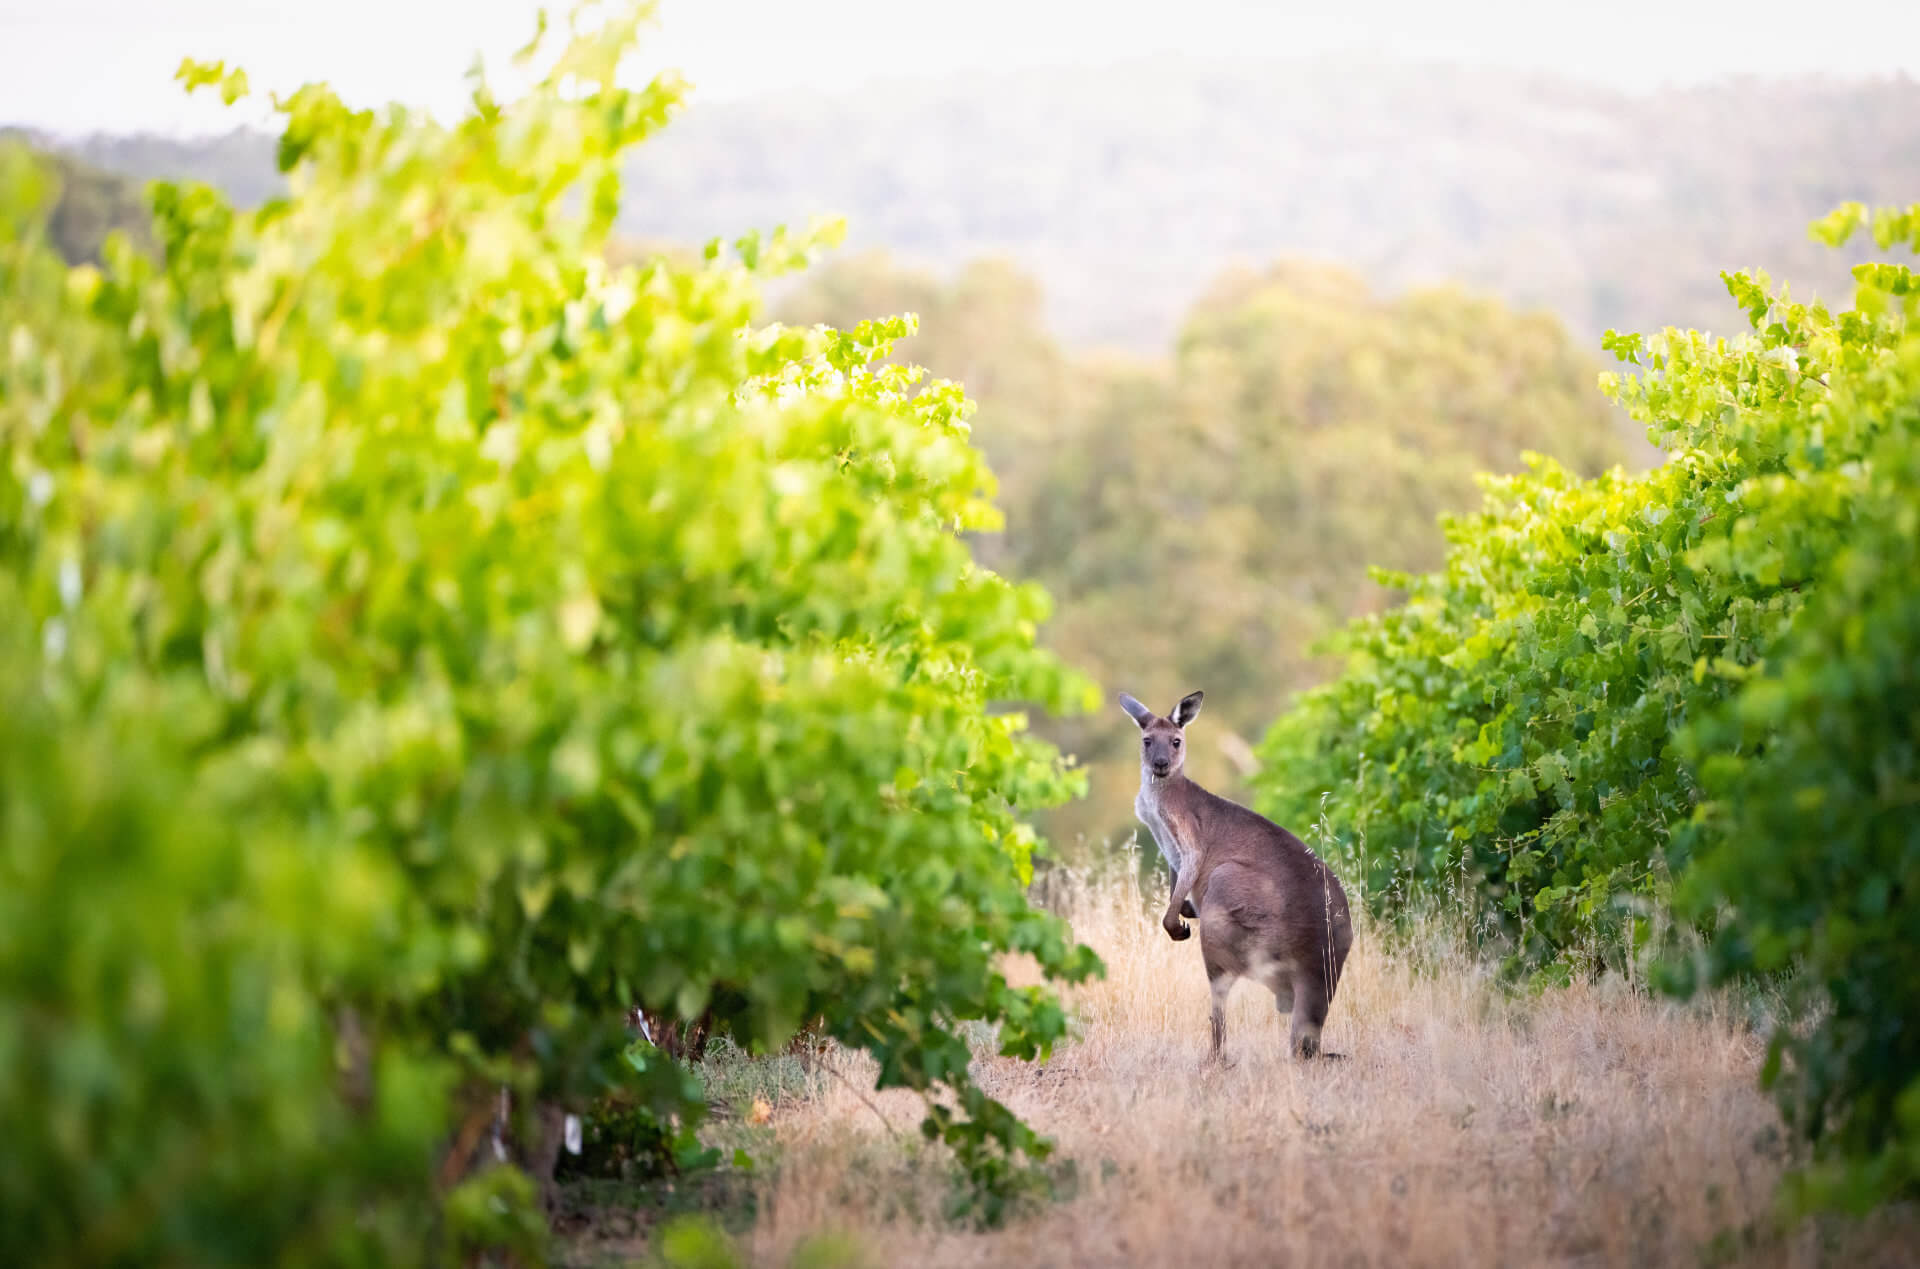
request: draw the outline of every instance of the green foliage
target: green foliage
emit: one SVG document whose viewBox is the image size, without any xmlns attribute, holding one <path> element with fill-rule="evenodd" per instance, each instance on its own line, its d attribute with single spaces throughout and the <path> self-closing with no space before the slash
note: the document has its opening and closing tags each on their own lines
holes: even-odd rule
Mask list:
<svg viewBox="0 0 1920 1269">
<path fill-rule="evenodd" d="M 561 1154 L 554 1173 L 561 1180 L 583 1177 L 644 1181 L 712 1167 L 719 1161 L 719 1150 L 702 1146 L 696 1134 L 704 1107 L 696 1076 L 675 1064 L 680 1080 L 642 1080 L 640 1089 L 664 1090 L 665 1096 L 642 1097 L 634 1087 L 621 1085 L 594 1101 L 581 1116 L 581 1149 L 578 1155 Z M 643 1040 L 637 1040 L 627 1049 L 626 1060 L 640 1075 L 649 1075 L 654 1064 L 669 1064 L 671 1060 Z"/>
<path fill-rule="evenodd" d="M 1767 552 L 1739 513 L 1750 479 L 1789 470 L 1807 447 L 1802 413 L 1830 391 L 1822 380 L 1849 356 L 1837 322 L 1822 309 L 1771 301 L 1761 283 L 1737 274 L 1728 287 L 1754 314 L 1757 337 L 1730 342 L 1672 330 L 1654 340 L 1608 335 L 1608 350 L 1646 371 L 1640 378 L 1602 380 L 1669 453 L 1661 467 L 1637 476 L 1614 471 L 1583 483 L 1546 458 L 1522 476 L 1489 480 L 1483 510 L 1448 523 L 1449 556 L 1442 572 L 1407 579 L 1409 602 L 1342 635 L 1349 668 L 1282 719 L 1263 746 L 1262 804 L 1273 814 L 1306 819 L 1329 794 L 1328 812 L 1376 910 L 1389 911 L 1464 874 L 1490 904 L 1490 916 L 1528 961 L 1619 959 L 1626 946 L 1619 896 L 1659 894 L 1681 860 L 1669 848 L 1669 826 L 1688 817 L 1699 794 L 1694 769 L 1671 744 L 1674 733 L 1741 683 L 1782 628 L 1814 559 Z M 1790 339 L 1785 323 L 1832 332 L 1826 340 Z"/>
<path fill-rule="evenodd" d="M 381 1195 L 418 1205 L 435 1170 L 456 1179 L 501 1082 L 531 1108 L 629 1087 L 647 1109 L 691 1111 L 684 1070 L 624 1063 L 622 1019 L 631 1005 L 689 1021 L 712 1008 L 746 1046 L 779 1045 L 804 1019 L 874 1055 L 882 1083 L 953 1092 L 967 1116 L 932 1121 L 986 1182 L 1014 1154 L 1047 1148 L 977 1089 L 958 1024 L 998 1022 L 1002 1053 L 1032 1057 L 1066 1030 L 1058 1001 L 1042 988 L 1012 988 L 996 968 L 1023 951 L 1053 978 L 1081 979 L 1100 965 L 1022 893 L 1036 839 L 1020 817 L 1075 792 L 1059 756 L 993 702 L 1029 701 L 1060 712 L 1086 707 L 1089 688 L 1036 649 L 1039 589 L 1011 585 L 972 560 L 961 533 L 991 527 L 991 482 L 956 387 L 870 364 L 911 326 L 901 320 L 820 332 L 758 325 L 758 279 L 806 260 L 814 241 L 780 232 L 690 261 L 609 265 L 620 155 L 665 122 L 679 99 L 670 80 L 622 88 L 614 79 L 636 17 L 576 32 L 529 94 L 510 105 L 476 81 L 472 112 L 452 127 L 398 109 L 359 112 L 311 84 L 279 102 L 290 194 L 238 213 L 207 187 L 159 185 L 152 191 L 158 258 L 110 238 L 103 269 L 67 272 L 10 186 L 0 239 L 0 621 L 11 648 L 0 1094 L 40 1123 L 8 1152 L 0 1221 L 27 1253 L 57 1253 L 74 1234 L 155 1241 L 168 1256 L 198 1262 L 402 1258 L 365 1250 L 431 1222 L 381 1223 Z M 525 1243 L 513 1181 L 467 1181 L 445 1231 L 453 1241 Z M 234 73 L 188 64 L 181 74 L 240 95 Z M 147 1259 L 145 1245 L 108 1242 L 100 1259 Z"/>
<path fill-rule="evenodd" d="M 289 816 L 273 782 L 232 753 L 195 764 L 222 731 L 222 711 L 184 674 L 122 675 L 89 691 L 45 689 L 42 651 L 10 615 L 0 639 L 0 959 L 0 1115 L 9 1145 L 0 1159 L 0 1219 L 13 1252 L 43 1264 L 406 1264 L 418 1257 L 421 1215 L 413 1209 L 431 1141 L 445 1122 L 448 1064 L 386 1038 L 366 1041 L 330 997 L 379 981 L 378 932 L 402 886 L 393 864 Z M 18 614 L 25 602 L 13 570 L 0 571 L 0 612 Z"/>
<path fill-rule="evenodd" d="M 667 1224 L 660 1232 L 652 1260 L 663 1269 L 736 1269 L 742 1262 L 723 1229 L 710 1219 L 696 1216 L 684 1216 Z"/>
<path fill-rule="evenodd" d="M 1673 986 L 1689 988 L 1702 968 L 1712 981 L 1778 975 L 1814 1025 L 1778 1030 L 1766 1074 L 1791 1125 L 1818 1144 L 1815 1165 L 1796 1180 L 1796 1204 L 1862 1210 L 1889 1197 L 1920 1195 L 1920 981 L 1913 971 L 1920 946 L 1920 734 L 1920 334 L 1920 300 L 1903 265 L 1862 266 L 1858 307 L 1838 327 L 1788 321 L 1787 339 L 1839 344 L 1846 358 L 1804 420 L 1806 448 L 1788 471 L 1749 483 L 1727 566 L 1771 571 L 1776 559 L 1815 561 L 1804 595 L 1764 668 L 1682 738 L 1688 759 L 1698 765 L 1707 797 L 1689 828 L 1699 856 L 1677 895 L 1684 914 L 1721 925 L 1702 966 L 1679 965 Z M 1879 245 L 1920 249 L 1920 207 L 1875 212 L 1870 222 Z M 1870 223 L 1858 207 L 1842 211 L 1856 224 Z"/>
<path fill-rule="evenodd" d="M 682 1216 L 664 1225 L 646 1264 L 661 1269 L 736 1269 L 745 1262 L 725 1231 L 709 1217 Z M 829 1233 L 806 1238 L 797 1243 L 786 1263 L 794 1269 L 858 1269 L 875 1263 L 852 1237 Z"/>
<path fill-rule="evenodd" d="M 477 1263 L 489 1252 L 505 1253 L 517 1264 L 544 1266 L 548 1229 L 537 1204 L 534 1184 L 526 1174 L 514 1168 L 502 1167 L 486 1170 L 463 1181 L 446 1196 L 443 1207 L 449 1249 L 462 1263 Z"/>
<path fill-rule="evenodd" d="M 1272 814 L 1301 819 L 1323 804 L 1337 830 L 1332 848 L 1361 877 L 1370 906 L 1389 915 L 1465 884 L 1524 964 L 1628 964 L 1662 913 L 1677 874 L 1679 915 L 1715 933 L 1704 968 L 1714 980 L 1788 972 L 1812 1024 L 1778 1031 L 1769 1072 L 1791 1122 L 1819 1143 L 1823 1165 L 1803 1178 L 1807 1202 L 1861 1206 L 1913 1188 L 1920 1167 L 1920 1043 L 1911 1028 L 1920 927 L 1907 898 L 1920 880 L 1915 666 L 1920 664 L 1920 607 L 1913 584 L 1920 538 L 1920 338 L 1910 332 L 1918 298 L 1905 265 L 1863 263 L 1854 310 L 1798 304 L 1746 274 L 1725 279 L 1754 333 L 1729 342 L 1691 333 L 1608 336 L 1607 347 L 1640 373 L 1604 382 L 1669 453 L 1656 471 L 1579 481 L 1544 459 L 1527 476 L 1489 481 L 1485 509 L 1451 523 L 1445 570 L 1411 580 L 1408 604 L 1346 631 L 1347 670 L 1278 722 L 1263 747 L 1262 805 Z M 1920 217 L 1910 210 L 1871 217 L 1880 245 L 1912 244 Z M 1836 241 L 1870 219 L 1851 206 L 1815 228 Z M 1680 961 L 1668 985 L 1691 988 L 1701 968 Z"/>
</svg>

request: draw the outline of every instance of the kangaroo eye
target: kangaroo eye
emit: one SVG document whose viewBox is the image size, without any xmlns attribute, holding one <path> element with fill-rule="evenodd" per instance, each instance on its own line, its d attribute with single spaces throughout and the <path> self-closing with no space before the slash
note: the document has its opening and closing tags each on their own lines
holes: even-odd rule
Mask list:
<svg viewBox="0 0 1920 1269">
<path fill-rule="evenodd" d="M 1178 738 L 1174 738 L 1171 743 L 1174 748 L 1180 748 L 1182 741 Z"/>
</svg>

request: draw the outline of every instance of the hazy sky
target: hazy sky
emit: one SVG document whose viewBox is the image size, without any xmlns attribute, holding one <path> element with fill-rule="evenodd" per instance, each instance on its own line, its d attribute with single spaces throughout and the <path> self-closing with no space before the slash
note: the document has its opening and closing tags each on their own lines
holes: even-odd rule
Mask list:
<svg viewBox="0 0 1920 1269">
<path fill-rule="evenodd" d="M 1207 56 L 1290 57 L 1333 51 L 1427 57 L 1556 71 L 1633 88 L 1739 72 L 1920 72 L 1920 0 L 1853 0 L 1827 8 L 1762 0 L 1609 0 L 1595 4 L 1529 0 L 1160 0 L 665 0 L 648 60 L 681 68 L 696 84 L 696 103 L 774 89 L 836 89 L 899 74 L 1111 61 L 1165 50 Z M 170 79 L 181 57 L 223 58 L 246 67 L 257 91 L 325 78 L 357 105 L 397 99 L 451 111 L 463 100 L 462 77 L 477 50 L 495 67 L 531 32 L 537 0 L 0 0 L 0 120 L 60 130 L 201 131 L 229 127 L 233 119 L 210 104 L 185 101 Z"/>
</svg>

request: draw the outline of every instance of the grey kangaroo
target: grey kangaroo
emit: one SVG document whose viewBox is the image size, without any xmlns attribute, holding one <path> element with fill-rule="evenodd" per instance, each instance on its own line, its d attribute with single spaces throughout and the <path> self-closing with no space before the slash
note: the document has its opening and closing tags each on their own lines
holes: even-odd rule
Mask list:
<svg viewBox="0 0 1920 1269">
<path fill-rule="evenodd" d="M 1141 787 L 1135 803 L 1136 814 L 1152 834 L 1175 876 L 1162 926 L 1176 942 L 1192 935 L 1184 916 L 1198 921 L 1203 959 L 1212 989 L 1210 1058 L 1218 1060 L 1224 1033 L 1224 1003 L 1237 978 L 1250 977 L 1273 992 L 1280 1012 L 1291 1013 L 1290 1049 L 1299 1058 L 1319 1055 L 1321 1031 L 1353 938 L 1347 899 L 1334 873 L 1297 837 L 1252 810 L 1207 791 L 1184 775 L 1184 731 L 1201 710 L 1202 691 L 1185 696 L 1167 718 L 1158 716 L 1124 692 L 1119 703 L 1142 731 Z"/>
</svg>

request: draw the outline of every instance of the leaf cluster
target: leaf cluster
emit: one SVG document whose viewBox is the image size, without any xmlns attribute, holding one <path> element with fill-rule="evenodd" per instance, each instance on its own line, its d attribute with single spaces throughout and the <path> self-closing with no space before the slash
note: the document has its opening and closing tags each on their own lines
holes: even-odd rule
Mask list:
<svg viewBox="0 0 1920 1269">
<path fill-rule="evenodd" d="M 1520 477 L 1489 479 L 1483 509 L 1448 523 L 1449 554 L 1441 572 L 1402 579 L 1409 601 L 1338 636 L 1347 669 L 1280 719 L 1262 746 L 1261 806 L 1280 819 L 1329 818 L 1335 846 L 1376 911 L 1392 916 L 1441 895 L 1465 897 L 1519 966 L 1635 969 L 1656 934 L 1700 929 L 1713 937 L 1702 959 L 1677 954 L 1660 969 L 1666 986 L 1797 971 L 1791 987 L 1817 1021 L 1776 1034 L 1772 1080 L 1790 1117 L 1833 1162 L 1806 1179 L 1814 1201 L 1861 1203 L 1913 1188 L 1920 1107 L 1911 964 L 1920 942 L 1908 897 L 1920 875 L 1913 695 L 1920 645 L 1914 586 L 1920 420 L 1914 274 L 1900 263 L 1865 263 L 1851 311 L 1795 302 L 1761 276 L 1725 277 L 1752 330 L 1730 341 L 1671 329 L 1653 338 L 1608 333 L 1606 347 L 1635 371 L 1602 381 L 1668 454 L 1656 470 L 1579 481 L 1545 458 Z M 1871 222 L 1879 247 L 1913 246 L 1920 214 L 1846 207 L 1814 228 L 1832 242 Z"/>
<path fill-rule="evenodd" d="M 316 1223 L 315 1261 L 366 1247 L 338 1206 L 299 1201 L 294 1171 L 333 1151 L 342 1205 L 458 1183 L 502 1082 L 527 1106 L 578 1105 L 636 1076 L 621 1058 L 630 1007 L 689 1021 L 715 1011 L 743 1045 L 775 1047 L 806 1019 L 879 1059 L 881 1083 L 959 1096 L 930 1123 L 972 1161 L 1047 1147 L 970 1083 L 962 1020 L 996 1021 L 1003 1053 L 1033 1057 L 1064 1034 L 1065 1014 L 1046 989 L 1009 986 L 999 959 L 1020 951 L 1058 980 L 1099 972 L 1098 960 L 1023 895 L 1036 842 L 1022 815 L 1072 795 L 1077 777 L 997 701 L 1084 708 L 1089 686 L 1033 645 L 1047 599 L 978 565 L 960 534 L 993 525 L 992 484 L 958 388 L 876 363 L 908 323 L 867 323 L 845 333 L 764 325 L 760 280 L 805 261 L 822 235 L 756 234 L 691 259 L 606 260 L 623 153 L 670 118 L 681 90 L 670 78 L 630 88 L 615 73 L 638 16 L 624 11 L 533 50 L 547 67 L 525 98 L 502 104 L 477 77 L 471 113 L 454 123 L 350 107 L 320 84 L 278 99 L 288 194 L 242 214 L 207 187 L 152 188 L 154 257 L 110 237 L 101 269 L 61 267 L 19 205 L 0 218 L 0 605 L 10 689 L 1 887 L 1 1086 L 45 1131 L 8 1155 L 0 1222 L 52 1259 L 83 1254 L 103 1229 L 141 1238 L 106 1259 L 295 1260 Z M 499 1209 L 522 1190 L 482 1174 L 446 1200 L 451 1240 Z M 650 1110 L 687 1109 L 684 1080 L 638 1074 Z M 188 63 L 181 78 L 238 98 L 244 75 Z M 373 1165 L 335 1148 L 371 1133 Z M 185 1144 L 150 1140 L 151 1126 L 176 1122 Z"/>
</svg>

